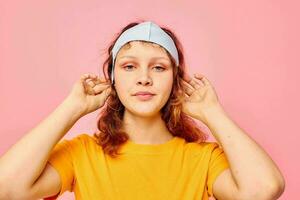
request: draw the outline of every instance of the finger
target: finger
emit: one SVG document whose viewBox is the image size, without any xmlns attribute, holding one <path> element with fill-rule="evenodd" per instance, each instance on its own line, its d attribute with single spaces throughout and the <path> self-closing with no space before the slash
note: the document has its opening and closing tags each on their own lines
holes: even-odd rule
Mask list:
<svg viewBox="0 0 300 200">
<path fill-rule="evenodd" d="M 96 75 L 86 73 L 82 75 L 81 74 L 80 81 L 81 82 L 82 82 L 88 79 L 92 79 L 96 78 Z"/>
<path fill-rule="evenodd" d="M 190 96 L 188 94 L 184 93 L 184 96 L 182 100 L 185 101 L 187 101 L 188 100 Z"/>
<path fill-rule="evenodd" d="M 107 80 L 103 77 L 97 77 L 97 79 L 95 79 L 95 83 L 98 84 L 105 83 L 109 83 L 109 80 Z"/>
<path fill-rule="evenodd" d="M 188 83 L 195 89 L 196 89 L 196 90 L 200 88 L 201 86 L 195 79 L 191 79 Z"/>
<path fill-rule="evenodd" d="M 105 90 L 105 89 L 110 88 L 110 85 L 104 84 L 106 85 L 103 84 L 99 85 L 101 84 L 97 85 L 93 88 L 93 89 L 96 95 L 97 94 L 98 94 Z"/>
<path fill-rule="evenodd" d="M 183 82 L 183 86 L 184 92 L 188 94 L 189 95 L 190 95 L 194 92 L 194 88 L 190 85 L 187 83 L 183 81 L 182 84 Z"/>
<path fill-rule="evenodd" d="M 94 74 L 90 74 L 90 78 L 92 79 L 96 79 L 97 77 L 98 76 Z"/>
<path fill-rule="evenodd" d="M 92 87 L 88 84 L 87 83 L 86 81 L 83 81 L 84 88 L 86 93 L 90 95 L 94 95 L 95 93 Z"/>
<path fill-rule="evenodd" d="M 108 97 L 110 94 L 112 89 L 109 87 L 106 89 L 102 91 L 104 92 L 102 92 L 99 94 L 98 94 L 95 96 L 97 101 L 99 102 L 104 100 L 105 101 Z"/>
<path fill-rule="evenodd" d="M 87 80 L 86 83 L 93 88 L 96 84 L 94 82 L 96 81 L 91 80 Z"/>
<path fill-rule="evenodd" d="M 186 73 L 185 75 L 184 73 L 182 80 L 187 81 L 185 82 L 189 82 L 192 78 L 191 76 Z"/>
<path fill-rule="evenodd" d="M 86 73 L 82 75 L 81 75 L 80 79 L 83 80 L 84 80 L 90 77 L 90 74 Z"/>
<path fill-rule="evenodd" d="M 87 94 L 91 95 L 95 95 L 95 92 L 93 88 L 89 86 L 86 87 Z"/>
<path fill-rule="evenodd" d="M 182 84 L 187 86 L 191 88 L 192 90 L 193 88 L 193 86 L 189 84 L 190 83 L 184 80 L 185 79 L 180 79 L 180 80 Z"/>
<path fill-rule="evenodd" d="M 184 93 L 185 99 L 189 97 L 189 96 L 191 96 L 186 93 Z"/>
<path fill-rule="evenodd" d="M 88 84 L 92 87 L 93 87 L 98 84 L 109 84 L 109 82 L 104 78 L 100 78 L 96 76 L 95 78 L 90 78 L 86 79 Z"/>
<path fill-rule="evenodd" d="M 200 84 L 194 81 L 196 80 L 191 79 L 189 82 L 183 81 L 185 80 L 181 79 L 182 83 L 183 83 L 193 90 L 198 89 L 202 86 L 198 85 Z"/>
<path fill-rule="evenodd" d="M 211 85 L 210 81 L 203 75 L 198 73 L 196 75 L 195 73 L 195 78 L 196 78 L 201 81 L 204 85 Z"/>
</svg>

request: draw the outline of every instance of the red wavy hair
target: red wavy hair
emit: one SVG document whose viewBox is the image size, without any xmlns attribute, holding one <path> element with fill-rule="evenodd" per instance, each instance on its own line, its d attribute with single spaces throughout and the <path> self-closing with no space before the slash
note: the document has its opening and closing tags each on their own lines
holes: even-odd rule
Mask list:
<svg viewBox="0 0 300 200">
<path fill-rule="evenodd" d="M 160 111 L 162 117 L 169 131 L 175 136 L 183 138 L 188 142 L 195 142 L 199 143 L 207 140 L 208 136 L 203 132 L 201 130 L 197 123 L 189 116 L 182 112 L 182 101 L 184 97 L 183 88 L 179 78 L 183 78 L 186 72 L 182 46 L 178 39 L 172 31 L 165 27 L 161 27 L 174 41 L 178 51 L 179 57 L 179 67 L 175 67 L 175 62 L 172 56 L 165 50 L 171 60 L 173 67 L 173 85 L 170 97 L 164 106 Z M 100 145 L 105 153 L 113 157 L 120 155 L 118 150 L 122 144 L 126 142 L 129 138 L 128 134 L 122 129 L 122 121 L 125 108 L 119 99 L 115 90 L 114 85 L 112 85 L 112 91 L 105 104 L 101 109 L 101 111 L 98 116 L 97 126 L 98 130 L 93 135 L 96 139 L 98 145 Z M 102 68 L 105 79 L 111 82 L 110 78 L 112 69 L 112 54 L 111 52 L 114 45 L 119 36 L 126 30 L 142 22 L 132 22 L 127 25 L 118 33 L 116 38 L 111 42 L 107 51 L 108 56 L 104 62 Z M 125 45 L 126 46 L 130 46 L 130 42 Z M 142 41 L 143 43 L 147 43 L 146 41 Z"/>
</svg>

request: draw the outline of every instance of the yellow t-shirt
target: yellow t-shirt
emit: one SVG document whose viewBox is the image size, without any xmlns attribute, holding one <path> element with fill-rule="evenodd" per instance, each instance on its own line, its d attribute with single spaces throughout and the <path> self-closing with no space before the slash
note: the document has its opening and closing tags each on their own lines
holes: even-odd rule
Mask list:
<svg viewBox="0 0 300 200">
<path fill-rule="evenodd" d="M 48 161 L 58 172 L 62 182 L 62 186 L 60 192 L 54 196 L 45 198 L 46 200 L 55 199 L 66 191 L 74 192 L 77 200 L 175 200 L 207 200 L 208 196 L 212 196 L 212 186 L 217 176 L 224 170 L 230 166 L 224 152 L 216 142 L 204 142 L 200 144 L 194 143 L 187 143 L 183 138 L 175 137 L 163 144 L 138 144 L 129 140 L 121 146 L 121 151 L 122 155 L 114 159 L 103 153 L 102 147 L 97 144 L 95 138 L 85 133 L 83 133 L 69 140 L 65 139 L 59 142 L 52 151 Z"/>
</svg>

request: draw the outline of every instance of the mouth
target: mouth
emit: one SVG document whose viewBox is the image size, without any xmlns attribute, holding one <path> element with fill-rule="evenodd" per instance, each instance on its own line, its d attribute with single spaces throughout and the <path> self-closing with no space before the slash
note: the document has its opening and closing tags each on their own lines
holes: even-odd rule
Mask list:
<svg viewBox="0 0 300 200">
<path fill-rule="evenodd" d="M 156 95 L 152 94 L 138 94 L 134 96 L 138 98 L 138 99 L 142 101 L 146 101 L 151 99 Z"/>
</svg>

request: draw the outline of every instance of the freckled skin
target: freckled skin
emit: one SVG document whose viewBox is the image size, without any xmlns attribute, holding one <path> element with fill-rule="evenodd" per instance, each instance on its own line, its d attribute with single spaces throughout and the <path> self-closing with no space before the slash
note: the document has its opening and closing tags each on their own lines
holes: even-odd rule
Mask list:
<svg viewBox="0 0 300 200">
<path fill-rule="evenodd" d="M 135 115 L 147 117 L 157 115 L 162 107 L 165 105 L 171 93 L 173 81 L 173 70 L 171 65 L 171 61 L 167 53 L 163 48 L 156 44 L 143 43 L 138 41 L 134 41 L 127 45 L 123 46 L 117 55 L 114 74 L 115 78 L 115 85 L 116 91 L 120 100 L 125 107 L 125 112 L 129 112 Z M 131 95 L 138 91 L 149 91 L 156 94 L 151 100 L 145 101 L 138 100 L 138 98 Z M 154 60 L 153 57 L 164 57 L 168 60 L 162 59 Z M 135 58 L 121 58 L 128 55 L 137 57 Z"/>
</svg>

